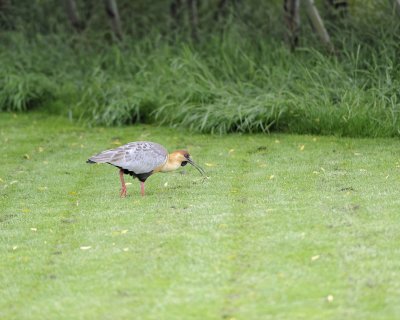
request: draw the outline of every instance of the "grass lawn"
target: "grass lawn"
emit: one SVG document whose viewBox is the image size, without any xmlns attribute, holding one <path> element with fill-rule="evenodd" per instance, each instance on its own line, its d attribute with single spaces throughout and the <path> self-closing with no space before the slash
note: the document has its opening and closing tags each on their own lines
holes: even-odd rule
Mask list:
<svg viewBox="0 0 400 320">
<path fill-rule="evenodd" d="M 61 119 L 36 113 L 16 115 L 2 113 L 0 117 L 0 319 L 330 319 L 400 319 L 400 299 L 400 168 L 399 141 L 395 139 L 347 139 L 343 138 L 283 135 L 243 135 L 213 136 L 189 134 L 185 131 L 148 126 L 89 129 L 73 125 Z M 146 183 L 146 197 L 140 197 L 140 183 L 129 178 L 128 198 L 120 199 L 118 170 L 108 165 L 87 165 L 86 158 L 100 151 L 134 140 L 149 140 L 161 143 L 171 150 L 187 147 L 193 158 L 206 169 L 210 179 L 203 181 L 195 168 L 187 166 L 174 173 L 153 175 Z"/>
</svg>

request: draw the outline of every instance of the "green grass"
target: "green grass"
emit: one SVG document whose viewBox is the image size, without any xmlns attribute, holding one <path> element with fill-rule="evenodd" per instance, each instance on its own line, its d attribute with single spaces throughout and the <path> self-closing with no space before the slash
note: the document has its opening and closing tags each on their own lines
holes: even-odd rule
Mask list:
<svg viewBox="0 0 400 320">
<path fill-rule="evenodd" d="M 34 113 L 15 115 L 2 113 L 0 117 L 0 226 L 0 318 L 5 319 L 373 319 L 398 319 L 400 314 L 399 300 L 400 296 L 399 205 L 400 159 L 398 153 L 399 141 L 394 139 L 362 139 L 285 135 L 244 135 L 214 136 L 189 134 L 185 131 L 149 126 L 89 129 L 70 124 L 59 118 Z M 195 160 L 207 170 L 210 179 L 202 181 L 196 169 L 185 167 L 181 172 L 153 175 L 146 183 L 147 196 L 141 198 L 137 180 L 128 186 L 128 197 L 120 200 L 118 171 L 109 165 L 88 165 L 84 162 L 90 155 L 118 144 L 142 139 L 160 142 L 170 150 L 187 147 Z M 331 294 L 334 301 L 326 300 Z"/>
</svg>

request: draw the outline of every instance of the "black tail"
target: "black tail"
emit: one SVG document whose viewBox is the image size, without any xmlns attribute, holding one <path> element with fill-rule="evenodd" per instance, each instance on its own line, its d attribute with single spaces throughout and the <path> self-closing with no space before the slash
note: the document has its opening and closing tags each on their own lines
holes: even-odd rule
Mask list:
<svg viewBox="0 0 400 320">
<path fill-rule="evenodd" d="M 96 162 L 89 159 L 85 162 L 91 164 L 97 163 Z"/>
</svg>

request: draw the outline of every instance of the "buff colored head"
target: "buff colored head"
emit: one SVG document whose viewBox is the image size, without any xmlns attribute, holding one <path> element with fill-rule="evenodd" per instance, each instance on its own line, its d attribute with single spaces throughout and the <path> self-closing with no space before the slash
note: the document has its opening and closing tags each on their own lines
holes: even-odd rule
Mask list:
<svg viewBox="0 0 400 320">
<path fill-rule="evenodd" d="M 182 166 L 184 166 L 188 163 L 192 165 L 204 176 L 205 176 L 205 172 L 203 168 L 202 168 L 192 160 L 188 151 L 184 150 L 178 150 L 169 154 L 167 162 L 163 167 L 161 170 L 162 172 L 166 172 L 175 170 Z"/>
</svg>

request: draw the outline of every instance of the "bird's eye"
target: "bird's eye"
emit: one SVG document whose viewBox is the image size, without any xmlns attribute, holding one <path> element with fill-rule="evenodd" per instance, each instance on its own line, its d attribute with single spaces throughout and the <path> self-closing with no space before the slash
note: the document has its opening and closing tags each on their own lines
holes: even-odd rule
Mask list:
<svg viewBox="0 0 400 320">
<path fill-rule="evenodd" d="M 186 159 L 189 159 L 190 155 L 187 153 L 185 153 L 184 156 Z"/>
</svg>

